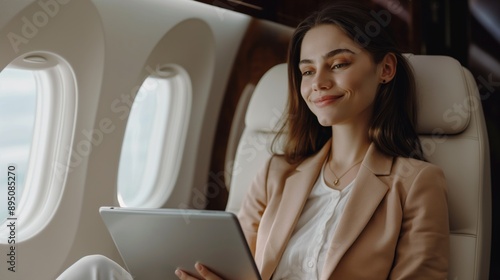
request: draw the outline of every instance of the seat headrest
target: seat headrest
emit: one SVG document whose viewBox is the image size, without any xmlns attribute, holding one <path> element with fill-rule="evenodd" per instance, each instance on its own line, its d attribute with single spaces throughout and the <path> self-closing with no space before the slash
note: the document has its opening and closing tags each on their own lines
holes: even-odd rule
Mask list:
<svg viewBox="0 0 500 280">
<path fill-rule="evenodd" d="M 287 69 L 287 64 L 283 63 L 274 66 L 264 74 L 255 88 L 248 106 L 245 118 L 245 124 L 247 128 L 254 130 L 265 132 L 272 132 L 285 109 L 287 101 L 288 90 Z"/>
<path fill-rule="evenodd" d="M 465 130 L 470 120 L 471 109 L 468 91 L 475 87 L 467 84 L 463 69 L 459 62 L 451 57 L 418 55 L 407 54 L 406 56 L 413 69 L 416 83 L 418 108 L 418 122 L 417 133 L 422 134 L 431 134 L 436 133 L 435 129 L 439 128 L 439 134 L 457 134 Z M 270 132 L 274 129 L 276 124 L 285 108 L 287 97 L 288 85 L 286 64 L 279 64 L 268 70 L 258 83 L 248 106 L 245 121 L 246 127 L 255 130 Z"/>
<path fill-rule="evenodd" d="M 463 68 L 459 62 L 451 57 L 443 56 L 436 56 L 416 55 L 408 54 L 406 56 L 414 71 L 415 76 L 418 107 L 418 123 L 417 132 L 420 134 L 431 134 L 436 133 L 435 128 L 442 130 L 438 133 L 451 134 L 457 134 L 463 132 L 468 126 L 471 116 L 471 109 L 468 91 L 475 87 L 471 87 L 467 83 Z"/>
</svg>

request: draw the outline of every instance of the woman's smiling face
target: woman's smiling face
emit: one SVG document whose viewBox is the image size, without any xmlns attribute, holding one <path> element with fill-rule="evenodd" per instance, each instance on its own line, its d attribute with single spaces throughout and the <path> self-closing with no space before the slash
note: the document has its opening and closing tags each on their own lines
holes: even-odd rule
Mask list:
<svg viewBox="0 0 500 280">
<path fill-rule="evenodd" d="M 364 122 L 368 123 L 372 115 L 373 105 L 378 88 L 381 81 L 380 77 L 382 70 L 380 66 L 375 64 L 370 54 L 358 45 L 338 27 L 332 24 L 323 24 L 313 28 L 306 33 L 302 42 L 300 56 L 299 69 L 302 74 L 301 87 L 301 94 L 310 109 L 316 116 L 320 124 L 324 126 L 330 126 L 338 124 L 353 124 L 359 122 Z"/>
</svg>

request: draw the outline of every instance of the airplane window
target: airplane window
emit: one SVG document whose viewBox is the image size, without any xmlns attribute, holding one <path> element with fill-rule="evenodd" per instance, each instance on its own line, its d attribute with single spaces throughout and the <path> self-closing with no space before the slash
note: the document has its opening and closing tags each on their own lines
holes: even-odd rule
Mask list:
<svg viewBox="0 0 500 280">
<path fill-rule="evenodd" d="M 138 92 L 132 105 L 125 133 L 120 160 L 118 175 L 118 200 L 121 206 L 146 207 L 159 207 L 164 202 L 166 194 L 172 185 L 177 173 L 179 165 L 179 156 L 184 140 L 186 123 L 188 118 L 188 108 L 190 92 L 186 77 L 172 67 L 165 76 L 157 75 L 149 76 L 144 82 Z"/>
<path fill-rule="evenodd" d="M 39 52 L 22 55 L 15 59 L 0 72 L 0 183 L 0 243 L 8 242 L 14 231 L 17 242 L 27 239 L 41 231 L 50 221 L 59 203 L 65 184 L 67 175 L 74 167 L 70 161 L 70 153 L 73 149 L 72 144 L 76 114 L 77 90 L 73 71 L 64 59 L 52 53 Z"/>
<path fill-rule="evenodd" d="M 0 205 L 6 207 L 0 207 L 0 224 L 4 223 L 9 215 L 8 202 L 12 200 L 12 205 L 21 198 L 26 181 L 26 176 L 28 168 L 29 158 L 33 135 L 36 111 L 36 90 L 37 86 L 33 71 L 11 68 L 7 68 L 0 72 L 0 166 L 3 179 L 0 182 L 7 182 L 7 185 L 0 189 Z"/>
</svg>

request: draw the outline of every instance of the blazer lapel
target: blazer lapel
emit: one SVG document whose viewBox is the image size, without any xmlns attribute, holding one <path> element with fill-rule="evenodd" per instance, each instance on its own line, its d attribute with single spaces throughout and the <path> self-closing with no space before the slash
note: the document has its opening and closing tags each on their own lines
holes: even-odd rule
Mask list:
<svg viewBox="0 0 500 280">
<path fill-rule="evenodd" d="M 391 170 L 393 157 L 386 156 L 376 149 L 375 145 L 372 143 L 365 157 L 359 170 L 348 202 L 342 215 L 326 256 L 325 265 L 321 277 L 322 280 L 327 280 L 329 278 L 342 257 L 355 241 L 366 225 L 388 190 L 388 186 L 381 181 L 377 176 L 382 175 L 389 175 Z"/>
<path fill-rule="evenodd" d="M 328 142 L 318 153 L 297 166 L 297 167 L 286 180 L 285 186 L 283 190 L 281 201 L 278 209 L 273 227 L 270 233 L 268 241 L 264 250 L 263 258 L 266 258 L 261 273 L 263 279 L 270 279 L 276 268 L 290 238 L 300 216 L 303 208 L 316 181 L 330 148 L 331 144 Z"/>
</svg>

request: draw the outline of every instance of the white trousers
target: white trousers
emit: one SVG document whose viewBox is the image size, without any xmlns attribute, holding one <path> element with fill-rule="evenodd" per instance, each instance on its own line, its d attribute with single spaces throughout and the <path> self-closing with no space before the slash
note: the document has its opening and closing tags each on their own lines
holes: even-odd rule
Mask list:
<svg viewBox="0 0 500 280">
<path fill-rule="evenodd" d="M 62 273 L 56 280 L 133 280 L 133 277 L 127 271 L 112 260 L 102 255 L 91 255 L 84 257 L 76 262 Z"/>
</svg>

